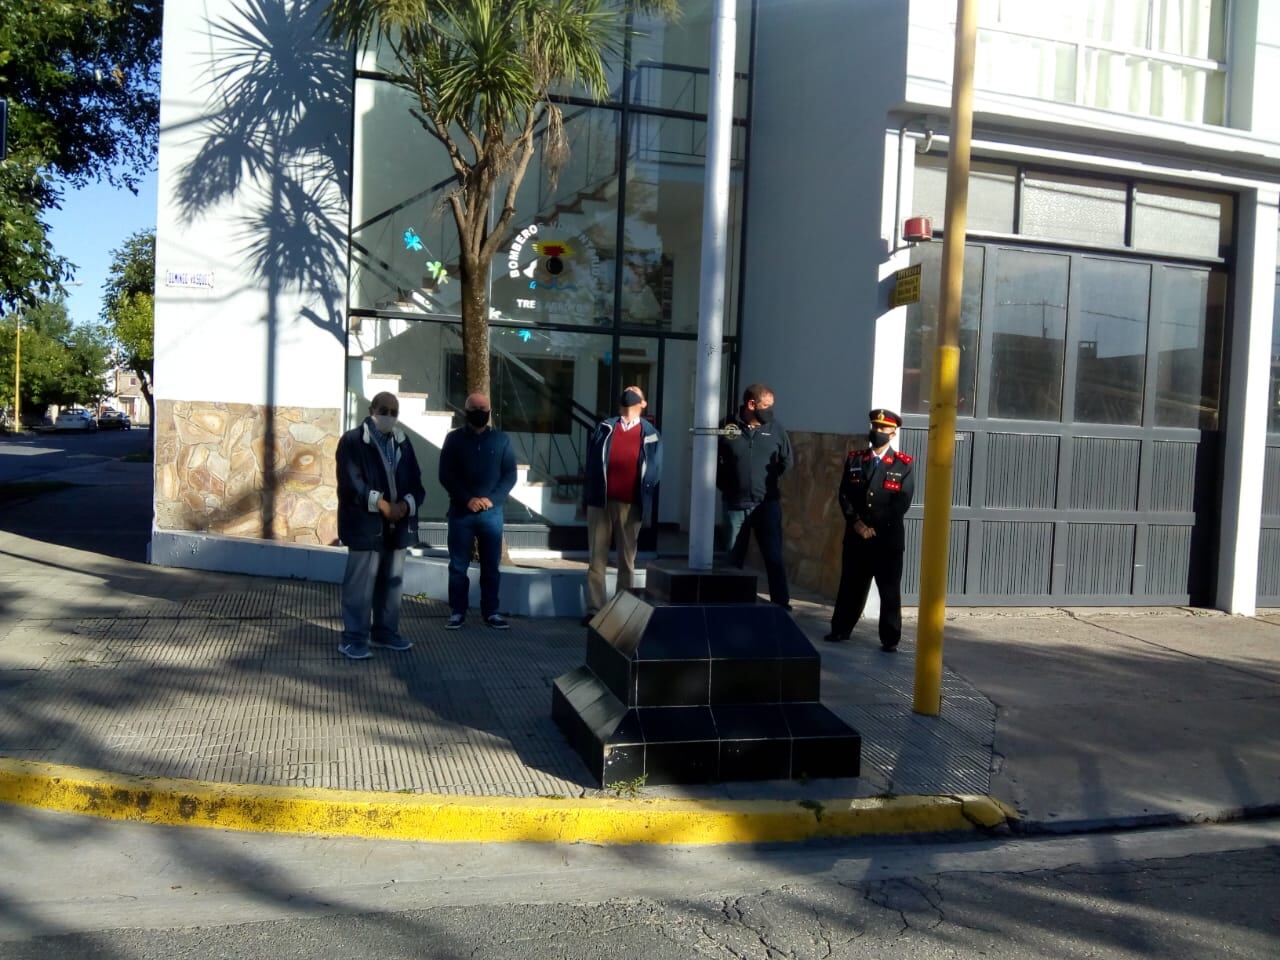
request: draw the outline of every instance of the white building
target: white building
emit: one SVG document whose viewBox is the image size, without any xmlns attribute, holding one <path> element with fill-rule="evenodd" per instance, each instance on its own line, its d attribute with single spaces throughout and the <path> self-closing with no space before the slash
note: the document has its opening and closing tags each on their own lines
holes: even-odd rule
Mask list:
<svg viewBox="0 0 1280 960">
<path fill-rule="evenodd" d="M 1280 188 L 1280 119 L 1265 95 L 1280 88 L 1280 5 L 1263 0 L 982 0 L 952 561 L 953 599 L 973 603 L 1199 603 L 1242 613 L 1280 600 L 1280 400 L 1276 385 L 1277 193 Z M 438 209 L 450 182 L 447 158 L 410 116 L 408 97 L 387 79 L 374 51 L 354 57 L 317 39 L 311 1 L 213 0 L 165 9 L 156 331 L 159 380 L 155 560 L 188 563 L 198 540 L 212 564 L 251 569 L 266 539 L 318 546 L 334 542 L 333 446 L 378 389 L 395 389 L 429 475 L 461 391 L 458 286 L 435 277 L 457 259 L 452 223 Z M 753 380 L 770 384 L 799 455 L 786 491 L 791 575 L 804 586 L 832 589 L 842 525 L 833 501 L 840 459 L 874 403 L 906 414 L 903 447 L 922 452 L 940 243 L 907 246 L 895 239 L 906 215 L 930 214 L 941 231 L 954 2 L 945 0 L 742 0 L 733 187 L 733 266 L 728 293 L 729 395 Z M 710 2 L 689 0 L 679 29 L 642 23 L 607 104 L 565 97 L 573 158 L 553 189 L 536 163 L 519 195 L 519 232 L 493 268 L 494 406 L 527 467 L 508 518 L 511 544 L 571 546 L 581 538 L 577 478 L 587 429 L 627 382 L 645 386 L 668 449 L 659 521 L 677 528 L 686 523 Z M 890 309 L 892 274 L 913 262 L 924 266 L 923 303 Z M 303 574 L 321 569 L 323 551 L 295 550 L 270 562 Z M 421 512 L 427 539 L 437 541 L 444 500 L 437 489 Z M 539 243 L 561 244 L 564 272 L 551 274 Z M 915 508 L 909 552 L 919 549 Z"/>
</svg>

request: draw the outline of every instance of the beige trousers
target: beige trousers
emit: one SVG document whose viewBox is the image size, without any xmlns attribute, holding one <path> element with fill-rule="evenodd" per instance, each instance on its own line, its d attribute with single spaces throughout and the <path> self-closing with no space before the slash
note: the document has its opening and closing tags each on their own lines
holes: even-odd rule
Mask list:
<svg viewBox="0 0 1280 960">
<path fill-rule="evenodd" d="M 587 514 L 590 557 L 588 576 L 588 613 L 596 613 L 606 604 L 606 568 L 610 549 L 614 542 L 615 531 L 617 536 L 617 586 L 619 591 L 631 588 L 633 580 L 638 534 L 642 521 L 642 509 L 639 503 L 626 503 L 608 501 L 605 507 L 587 507 Z"/>
</svg>

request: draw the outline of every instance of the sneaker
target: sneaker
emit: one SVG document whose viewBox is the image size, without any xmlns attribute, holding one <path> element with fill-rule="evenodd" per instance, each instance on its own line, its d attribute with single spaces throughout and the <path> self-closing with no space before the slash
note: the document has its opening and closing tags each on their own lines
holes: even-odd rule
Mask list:
<svg viewBox="0 0 1280 960">
<path fill-rule="evenodd" d="M 384 648 L 394 651 L 408 651 L 413 647 L 413 643 L 402 637 L 398 636 L 391 639 L 373 639 L 370 646 Z"/>
<path fill-rule="evenodd" d="M 498 614 L 493 614 L 485 618 L 485 622 L 488 627 L 498 630 L 505 630 L 510 629 L 510 624 L 505 618 Z"/>
<path fill-rule="evenodd" d="M 338 649 L 341 654 L 346 657 L 353 660 L 361 660 L 371 658 L 371 652 L 368 646 L 360 645 L 350 642 L 344 642 L 339 644 Z"/>
<path fill-rule="evenodd" d="M 465 615 L 461 614 L 451 614 L 445 626 L 445 629 L 452 630 L 456 630 L 462 627 L 465 621 Z"/>
</svg>

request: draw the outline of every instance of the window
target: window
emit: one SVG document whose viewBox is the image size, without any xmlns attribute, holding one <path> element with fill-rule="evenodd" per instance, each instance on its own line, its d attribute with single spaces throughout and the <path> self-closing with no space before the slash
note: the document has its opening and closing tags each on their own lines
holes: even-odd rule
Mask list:
<svg viewBox="0 0 1280 960">
<path fill-rule="evenodd" d="M 991 418 L 1060 421 L 1070 262 L 1068 256 L 1002 249 L 997 256 L 992 318 L 988 413 Z"/>
<path fill-rule="evenodd" d="M 1154 335 L 1157 341 L 1157 373 L 1156 422 L 1158 426 L 1196 428 L 1210 430 L 1217 429 L 1227 277 L 1224 272 L 1188 268 L 1162 267 L 1158 272 L 1153 314 Z"/>
<path fill-rule="evenodd" d="M 1114 182 L 1065 175 L 1027 172 L 1022 195 L 1022 234 L 1103 245 L 1122 246 L 1125 240 L 1126 187 Z"/>
<path fill-rule="evenodd" d="M 1015 188 L 1017 170 L 1015 166 L 974 160 L 971 164 L 967 229 L 975 232 L 1012 234 L 1014 230 Z M 926 154 L 916 156 L 915 165 L 912 215 L 930 216 L 936 229 L 943 229 L 948 158 L 941 154 Z"/>
<path fill-rule="evenodd" d="M 1151 268 L 1148 264 L 1086 258 L 1082 266 L 1080 330 L 1077 335 L 1077 365 L 1074 419 L 1083 422 L 1128 425 L 1142 425 Z"/>
<path fill-rule="evenodd" d="M 1055 4 L 1025 0 L 980 0 L 975 86 L 980 89 L 1184 122 L 1221 125 L 1225 121 L 1226 65 L 1226 0 L 1087 0 Z M 955 0 L 912 0 L 912 70 L 939 79 L 950 79 L 950 62 L 941 63 L 954 27 Z"/>
<path fill-rule="evenodd" d="M 932 366 L 937 331 L 941 244 L 920 244 L 912 249 L 912 263 L 922 265 L 921 300 L 908 307 L 903 382 L 903 409 L 910 413 L 928 413 L 932 384 Z M 978 330 L 981 308 L 985 249 L 971 245 L 966 247 L 959 341 L 961 353 L 958 380 L 957 412 L 959 416 L 973 416 L 975 411 Z"/>
<path fill-rule="evenodd" d="M 130 386 L 138 386 L 138 381 L 137 377 L 130 376 Z"/>
<path fill-rule="evenodd" d="M 1230 197 L 1165 185 L 1139 184 L 1135 195 L 1133 245 L 1139 249 L 1198 257 L 1225 257 L 1231 243 L 1232 229 L 1232 206 Z"/>
<path fill-rule="evenodd" d="M 572 411 L 570 401 L 573 395 L 574 361 L 570 358 L 547 358 L 498 354 L 491 358 L 491 405 L 495 412 L 495 424 L 506 432 L 517 433 L 568 434 L 572 426 Z M 450 353 L 448 359 L 448 385 L 450 405 L 462 409 L 466 397 L 464 364 L 462 353 Z"/>
</svg>

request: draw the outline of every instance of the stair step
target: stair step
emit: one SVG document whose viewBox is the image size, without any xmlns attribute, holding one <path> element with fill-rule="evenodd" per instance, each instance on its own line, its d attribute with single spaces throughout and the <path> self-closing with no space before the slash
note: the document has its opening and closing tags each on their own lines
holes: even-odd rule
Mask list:
<svg viewBox="0 0 1280 960">
<path fill-rule="evenodd" d="M 423 392 L 415 392 L 403 391 L 397 395 L 402 398 L 421 399 L 426 399 L 430 397 L 429 393 Z"/>
</svg>

